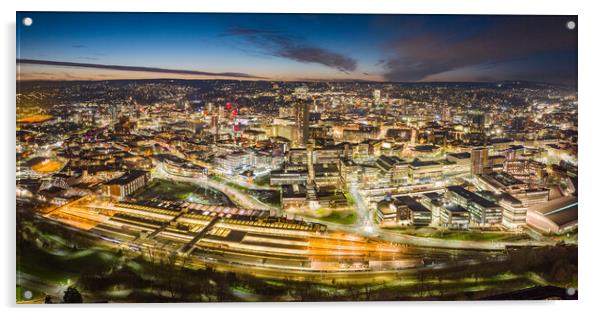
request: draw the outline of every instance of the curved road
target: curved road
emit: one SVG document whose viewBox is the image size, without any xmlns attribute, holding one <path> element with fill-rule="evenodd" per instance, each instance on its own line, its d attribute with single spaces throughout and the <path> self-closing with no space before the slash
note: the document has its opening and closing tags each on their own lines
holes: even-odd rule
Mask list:
<svg viewBox="0 0 602 316">
<path fill-rule="evenodd" d="M 223 193 L 233 202 L 239 207 L 248 209 L 267 210 L 275 212 L 279 212 L 279 209 L 264 203 L 223 183 L 213 180 L 210 178 L 193 178 L 174 175 L 166 172 L 161 162 L 159 163 L 153 174 L 153 177 L 165 179 L 182 182 L 187 182 L 196 184 L 200 186 L 205 186 L 214 189 Z"/>
<path fill-rule="evenodd" d="M 311 217 L 299 215 L 294 216 L 312 222 L 319 223 L 325 225 L 330 229 L 348 232 L 372 238 L 376 238 L 392 242 L 417 246 L 437 248 L 454 249 L 493 250 L 499 251 L 503 250 L 508 246 L 538 246 L 555 245 L 554 241 L 510 241 L 506 242 L 492 241 L 455 240 L 434 238 L 414 236 L 386 230 L 381 228 L 372 221 L 369 210 L 365 205 L 356 187 L 352 187 L 350 191 L 355 201 L 355 207 L 358 214 L 358 219 L 355 224 L 349 225 L 330 222 Z M 223 183 L 210 179 L 191 178 L 173 175 L 166 172 L 160 163 L 152 176 L 171 180 L 194 183 L 201 186 L 207 186 L 211 188 L 222 192 L 236 204 L 242 208 L 262 210 L 267 210 L 278 213 L 282 210 L 266 204 L 242 192 Z"/>
</svg>

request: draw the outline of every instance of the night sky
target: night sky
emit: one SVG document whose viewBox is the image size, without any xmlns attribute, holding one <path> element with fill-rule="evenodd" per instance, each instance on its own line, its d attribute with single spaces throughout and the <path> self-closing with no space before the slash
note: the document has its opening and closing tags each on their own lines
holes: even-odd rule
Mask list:
<svg viewBox="0 0 602 316">
<path fill-rule="evenodd" d="M 404 82 L 431 81 L 487 81 L 518 80 L 573 84 L 577 83 L 577 29 L 568 30 L 567 21 L 578 21 L 576 16 L 385 15 L 251 14 L 182 14 L 170 13 L 148 14 L 104 13 L 21 13 L 17 14 L 17 37 L 18 79 L 85 80 L 156 78 L 208 78 L 294 80 L 366 80 Z M 31 17 L 34 23 L 27 28 L 21 22 L 24 17 Z"/>
</svg>

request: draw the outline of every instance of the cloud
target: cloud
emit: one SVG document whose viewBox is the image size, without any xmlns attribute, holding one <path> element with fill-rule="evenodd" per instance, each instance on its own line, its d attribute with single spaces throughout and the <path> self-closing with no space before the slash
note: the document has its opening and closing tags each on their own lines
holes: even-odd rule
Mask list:
<svg viewBox="0 0 602 316">
<path fill-rule="evenodd" d="M 71 46 L 74 48 L 86 48 L 87 46 L 80 44 L 75 44 Z"/>
<path fill-rule="evenodd" d="M 458 28 L 451 25 L 449 34 L 439 32 L 433 33 L 424 32 L 411 38 L 399 39 L 388 44 L 386 49 L 390 56 L 383 64 L 385 69 L 384 78 L 390 81 L 419 81 L 435 77 L 440 74 L 451 73 L 462 68 L 481 66 L 483 72 L 482 77 L 487 77 L 487 65 L 494 67 L 500 64 L 531 58 L 540 54 L 548 54 L 552 52 L 577 51 L 577 32 L 566 29 L 566 22 L 570 19 L 576 21 L 576 17 L 548 16 L 506 16 L 495 19 L 495 23 L 485 26 L 482 30 L 462 36 L 457 36 Z"/>
<path fill-rule="evenodd" d="M 314 63 L 323 65 L 330 68 L 333 68 L 345 73 L 354 72 L 357 68 L 357 60 L 343 54 L 331 51 L 327 49 L 305 43 L 301 38 L 283 34 L 278 32 L 267 30 L 238 27 L 233 27 L 223 34 L 226 36 L 233 36 L 242 38 L 260 47 L 270 55 L 285 58 L 303 63 Z"/>
<path fill-rule="evenodd" d="M 340 71 L 347 73 L 356 70 L 357 64 L 355 60 L 340 54 L 331 52 L 327 50 L 317 47 L 286 47 L 276 53 L 277 56 L 288 58 L 299 62 L 316 63 L 324 65 L 328 67 L 335 68 Z"/>
<path fill-rule="evenodd" d="M 89 60 L 97 60 L 100 58 L 85 56 L 79 56 L 78 59 Z"/>
<path fill-rule="evenodd" d="M 83 63 L 56 61 L 25 59 L 16 59 L 17 64 L 30 64 L 41 65 L 58 66 L 75 67 L 86 68 L 105 69 L 123 71 L 132 71 L 143 72 L 162 73 L 188 75 L 192 75 L 215 76 L 236 78 L 253 79 L 264 79 L 266 78 L 250 75 L 250 74 L 234 72 L 221 72 L 219 73 L 189 70 L 170 69 L 150 67 L 133 66 L 113 65 L 99 64 Z"/>
</svg>

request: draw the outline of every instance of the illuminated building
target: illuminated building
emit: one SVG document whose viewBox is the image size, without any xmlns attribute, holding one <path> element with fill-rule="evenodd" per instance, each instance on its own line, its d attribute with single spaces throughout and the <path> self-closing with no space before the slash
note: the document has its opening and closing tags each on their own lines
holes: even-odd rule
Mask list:
<svg viewBox="0 0 602 316">
<path fill-rule="evenodd" d="M 417 146 L 409 147 L 409 152 L 411 157 L 417 158 L 419 159 L 430 160 L 435 159 L 435 158 L 440 156 L 442 148 L 438 146 L 432 145 L 415 145 Z"/>
<path fill-rule="evenodd" d="M 284 138 L 292 142 L 295 138 L 296 129 L 295 124 L 292 120 L 287 120 L 275 119 L 272 126 L 269 130 L 271 137 L 279 137 Z"/>
<path fill-rule="evenodd" d="M 295 116 L 295 112 L 296 108 L 292 107 L 280 107 L 279 110 L 279 118 L 291 118 Z"/>
<path fill-rule="evenodd" d="M 488 170 L 491 172 L 500 172 L 503 170 L 505 161 L 506 159 L 504 155 L 489 155 L 488 158 Z"/>
<path fill-rule="evenodd" d="M 512 196 L 520 200 L 525 206 L 529 207 L 534 205 L 541 204 L 545 203 L 549 201 L 550 189 L 542 187 L 536 187 L 534 188 L 529 188 L 525 190 L 517 192 L 512 193 Z"/>
<path fill-rule="evenodd" d="M 342 208 L 347 208 L 349 205 L 347 199 L 343 193 L 335 188 L 328 187 L 320 190 L 316 192 L 316 197 L 320 207 L 333 209 Z"/>
<path fill-rule="evenodd" d="M 316 148 L 312 149 L 312 159 L 313 163 L 318 164 L 322 164 L 326 163 L 328 164 L 332 163 L 339 164 L 340 160 L 344 155 L 344 148 L 336 146 L 328 146 L 330 147 Z"/>
<path fill-rule="evenodd" d="M 497 204 L 459 186 L 451 186 L 447 188 L 446 196 L 450 201 L 467 209 L 471 215 L 471 223 L 482 226 L 501 224 L 502 220 L 502 208 Z"/>
<path fill-rule="evenodd" d="M 407 226 L 411 225 L 411 215 L 409 209 L 403 208 L 398 209 L 395 205 L 395 201 L 388 197 L 383 200 L 377 204 L 376 214 L 379 224 L 384 225 L 390 224 L 403 226 Z"/>
<path fill-rule="evenodd" d="M 219 112 L 213 112 L 211 118 L 211 126 L 214 131 L 214 141 L 216 144 L 219 138 Z"/>
<path fill-rule="evenodd" d="M 471 168 L 471 154 L 467 152 L 460 152 L 458 153 L 447 153 L 446 156 L 447 161 L 451 162 L 455 164 L 455 172 L 460 173 L 466 173 L 470 172 Z"/>
<path fill-rule="evenodd" d="M 381 90 L 376 89 L 373 92 L 373 96 L 375 106 L 376 105 L 380 105 L 381 103 Z"/>
<path fill-rule="evenodd" d="M 521 145 L 511 145 L 505 152 L 506 157 L 506 161 L 509 162 L 517 160 L 521 158 L 521 157 L 525 152 L 525 147 Z"/>
<path fill-rule="evenodd" d="M 578 223 L 578 204 L 576 196 L 565 196 L 548 202 L 536 204 L 529 207 L 527 213 L 527 224 L 541 231 L 548 233 L 563 234 L 576 228 Z"/>
<path fill-rule="evenodd" d="M 488 172 L 488 149 L 484 147 L 480 148 L 476 148 L 472 149 L 471 154 L 471 175 L 479 175 Z"/>
<path fill-rule="evenodd" d="M 157 160 L 162 163 L 163 168 L 168 174 L 185 177 L 196 178 L 205 178 L 207 175 L 207 169 L 203 167 L 197 165 L 184 159 L 171 155 L 161 155 L 156 157 Z"/>
<path fill-rule="evenodd" d="M 513 193 L 523 191 L 527 189 L 528 185 L 522 181 L 505 172 L 492 172 L 494 173 L 482 174 L 477 177 L 478 182 L 489 190 L 498 193 L 504 192 Z"/>
<path fill-rule="evenodd" d="M 471 124 L 477 132 L 483 133 L 485 129 L 486 117 L 484 112 L 480 111 L 476 111 L 470 114 L 470 122 Z"/>
<path fill-rule="evenodd" d="M 514 132 L 520 133 L 524 131 L 525 130 L 527 121 L 525 117 L 519 116 L 517 116 L 512 119 L 511 128 Z"/>
<path fill-rule="evenodd" d="M 427 226 L 431 224 L 432 218 L 431 211 L 422 205 L 413 198 L 408 196 L 402 196 L 391 199 L 387 197 L 382 201 L 377 204 L 377 217 L 380 222 L 405 226 L 409 225 L 418 226 Z"/>
<path fill-rule="evenodd" d="M 524 206 L 529 206 L 547 202 L 549 198 L 549 189 L 541 186 L 531 186 L 507 173 L 502 172 L 500 173 L 491 173 L 486 175 L 482 175 L 477 178 L 480 183 L 488 189 L 496 193 L 500 193 L 505 192 L 510 194 L 515 198 L 521 201 Z"/>
<path fill-rule="evenodd" d="M 369 152 L 370 150 L 370 144 L 367 142 L 363 142 L 353 146 L 353 158 L 355 161 L 362 162 L 369 160 L 370 156 Z"/>
<path fill-rule="evenodd" d="M 469 228 L 470 220 L 470 213 L 463 207 L 459 205 L 455 204 L 446 204 L 441 207 L 440 214 L 440 226 L 450 229 L 458 229 L 465 230 Z"/>
<path fill-rule="evenodd" d="M 410 210 L 411 216 L 412 225 L 417 226 L 429 226 L 432 221 L 432 215 L 431 211 L 422 205 L 413 198 L 408 196 L 401 196 L 396 198 L 398 208 L 406 208 Z"/>
<path fill-rule="evenodd" d="M 341 184 L 341 178 L 338 166 L 335 164 L 313 164 L 314 174 L 313 180 L 318 187 L 330 186 L 339 187 Z"/>
<path fill-rule="evenodd" d="M 362 170 L 361 171 L 361 181 L 364 187 L 378 187 L 382 186 L 383 182 L 389 184 L 390 179 L 383 179 L 379 168 L 374 166 L 368 165 L 361 165 Z"/>
<path fill-rule="evenodd" d="M 512 229 L 516 229 L 526 225 L 527 211 L 527 207 L 524 206 L 521 201 L 515 198 L 507 193 L 503 193 L 500 198 L 499 201 L 500 206 L 503 208 L 503 215 L 502 224 L 506 227 Z"/>
<path fill-rule="evenodd" d="M 140 171 L 130 171 L 122 176 L 115 179 L 109 181 L 104 184 L 104 192 L 107 196 L 111 196 L 119 198 L 123 198 L 129 195 L 137 190 L 141 188 L 148 182 L 149 176 L 148 172 Z"/>
<path fill-rule="evenodd" d="M 292 148 L 288 151 L 287 156 L 287 163 L 291 165 L 300 165 L 305 166 L 307 165 L 309 160 L 308 159 L 307 149 L 303 148 Z"/>
<path fill-rule="evenodd" d="M 440 162 L 432 161 L 421 161 L 416 159 L 409 164 L 409 178 L 412 183 L 420 183 L 431 182 L 439 180 L 443 177 L 443 166 Z"/>
<path fill-rule="evenodd" d="M 414 146 L 416 144 L 417 134 L 417 130 L 414 128 L 412 128 L 411 132 L 410 141 L 410 145 Z"/>
<path fill-rule="evenodd" d="M 412 130 L 408 128 L 388 128 L 386 132 L 385 137 L 393 140 L 396 142 L 407 142 L 411 140 Z"/>
<path fill-rule="evenodd" d="M 295 95 L 297 98 L 295 102 L 295 119 L 297 130 L 297 135 L 296 140 L 298 145 L 307 145 L 309 138 L 309 108 L 310 104 L 307 98 L 307 87 L 302 86 L 295 89 Z"/>
<path fill-rule="evenodd" d="M 279 169 L 281 170 L 275 170 L 270 172 L 270 185 L 274 186 L 283 185 L 303 184 L 303 185 L 307 184 L 308 178 L 308 174 L 307 170 L 285 170 Z"/>
<path fill-rule="evenodd" d="M 448 161 L 454 162 L 460 165 L 470 165 L 471 160 L 470 157 L 470 153 L 465 152 L 461 152 L 459 153 L 448 153 L 446 157 Z"/>
<path fill-rule="evenodd" d="M 452 117 L 451 113 L 451 109 L 449 106 L 445 105 L 442 107 L 441 114 L 441 121 L 446 122 L 450 122 Z"/>
<path fill-rule="evenodd" d="M 267 132 L 262 131 L 247 129 L 242 134 L 242 136 L 250 140 L 255 141 L 261 141 L 269 139 L 266 133 Z"/>
<path fill-rule="evenodd" d="M 237 151 L 224 156 L 215 157 L 215 162 L 218 167 L 225 172 L 229 174 L 234 174 L 234 172 L 251 164 L 251 153 L 244 151 Z"/>
<path fill-rule="evenodd" d="M 540 180 L 543 178 L 546 171 L 546 165 L 540 162 L 530 159 L 516 159 L 512 160 L 507 160 L 504 164 L 504 171 L 512 175 L 518 179 L 524 181 L 532 182 Z"/>
<path fill-rule="evenodd" d="M 343 181 L 348 184 L 355 183 L 359 181 L 361 171 L 361 167 L 352 160 L 350 159 L 342 159 L 341 162 L 341 176 Z"/>
<path fill-rule="evenodd" d="M 306 145 L 307 145 L 309 138 L 309 102 L 305 100 L 303 101 L 302 101 L 300 105 L 303 109 L 302 110 L 302 124 L 301 122 L 302 127 L 300 128 L 301 132 L 301 144 Z"/>
<path fill-rule="evenodd" d="M 286 184 L 281 186 L 281 203 L 282 209 L 286 210 L 293 208 L 302 208 L 308 206 L 307 194 L 307 190 L 304 185 L 296 184 Z"/>
<path fill-rule="evenodd" d="M 380 169 L 384 176 L 390 180 L 391 185 L 398 185 L 406 183 L 408 180 L 408 163 L 400 158 L 392 156 L 380 156 L 376 162 L 376 164 Z"/>
<path fill-rule="evenodd" d="M 431 211 L 432 217 L 432 225 L 439 225 L 441 218 L 441 209 L 443 205 L 443 194 L 433 192 L 429 192 L 422 195 L 420 201 L 425 207 Z"/>
<path fill-rule="evenodd" d="M 505 154 L 505 152 L 511 148 L 514 148 L 514 142 L 512 139 L 504 138 L 494 138 L 496 139 L 492 139 L 488 140 L 488 145 L 491 149 L 491 154 L 494 155 L 501 155 Z"/>
</svg>

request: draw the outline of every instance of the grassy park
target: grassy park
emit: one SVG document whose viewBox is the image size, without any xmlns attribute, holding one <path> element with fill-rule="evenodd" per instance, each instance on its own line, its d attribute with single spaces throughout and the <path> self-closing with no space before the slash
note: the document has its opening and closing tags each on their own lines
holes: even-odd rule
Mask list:
<svg viewBox="0 0 602 316">
<path fill-rule="evenodd" d="M 259 177 L 253 180 L 253 183 L 257 186 L 265 187 L 269 187 L 270 185 L 270 176 L 268 175 L 260 177 Z"/>
<path fill-rule="evenodd" d="M 178 182 L 161 179 L 153 179 L 149 184 L 134 194 L 134 199 L 147 200 L 155 199 L 171 201 L 188 201 L 203 204 L 233 205 L 226 196 L 220 192 L 191 183 L 185 182 Z"/>
<path fill-rule="evenodd" d="M 320 220 L 341 224 L 354 224 L 357 220 L 357 214 L 354 212 L 346 213 L 336 212 L 332 212 L 331 214 L 325 217 L 320 218 Z"/>
</svg>

